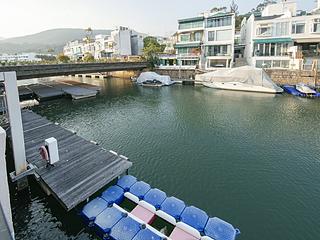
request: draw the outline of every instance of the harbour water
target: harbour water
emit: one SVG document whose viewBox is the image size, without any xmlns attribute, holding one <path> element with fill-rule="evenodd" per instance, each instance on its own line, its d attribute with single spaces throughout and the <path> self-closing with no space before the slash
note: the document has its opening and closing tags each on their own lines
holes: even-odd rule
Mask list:
<svg viewBox="0 0 320 240">
<path fill-rule="evenodd" d="M 180 86 L 157 88 L 143 88 L 123 79 L 95 80 L 86 79 L 86 82 L 94 81 L 102 86 L 103 90 L 97 98 L 78 101 L 64 99 L 48 102 L 34 108 L 36 112 L 75 131 L 86 139 L 95 141 L 105 148 L 114 150 L 130 158 L 135 164 L 130 173 L 158 188 L 204 210 L 211 216 L 217 216 L 239 227 L 242 233 L 239 239 L 254 240 L 268 240 L 272 239 L 291 240 L 315 240 L 320 238 L 320 136 L 320 101 L 300 98 L 284 95 L 278 96 L 236 92 L 218 91 L 202 87 Z M 30 181 L 30 188 L 19 194 L 12 189 L 13 215 L 17 239 L 96 239 L 95 235 L 83 226 L 76 210 L 70 213 L 65 213 L 52 197 L 47 197 L 34 181 Z"/>
</svg>

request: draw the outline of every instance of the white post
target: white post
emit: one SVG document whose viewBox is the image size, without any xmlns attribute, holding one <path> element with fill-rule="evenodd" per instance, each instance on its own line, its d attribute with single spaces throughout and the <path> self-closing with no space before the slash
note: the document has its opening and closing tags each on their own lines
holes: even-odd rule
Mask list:
<svg viewBox="0 0 320 240">
<path fill-rule="evenodd" d="M 20 105 L 18 89 L 17 84 L 16 72 L 5 72 L 4 75 L 5 88 L 7 104 L 10 126 L 12 142 L 14 158 L 15 167 L 16 175 L 17 176 L 27 170 L 27 166 L 25 148 L 23 128 L 22 121 Z"/>
<path fill-rule="evenodd" d="M 0 198 L 0 204 L 2 207 L 4 214 L 5 219 L 9 228 L 10 233 L 13 239 L 14 239 L 14 230 L 12 221 L 12 217 L 10 201 L 9 189 L 8 184 L 7 173 L 5 157 L 6 139 L 6 132 L 0 126 L 0 187 L 1 191 Z"/>
</svg>

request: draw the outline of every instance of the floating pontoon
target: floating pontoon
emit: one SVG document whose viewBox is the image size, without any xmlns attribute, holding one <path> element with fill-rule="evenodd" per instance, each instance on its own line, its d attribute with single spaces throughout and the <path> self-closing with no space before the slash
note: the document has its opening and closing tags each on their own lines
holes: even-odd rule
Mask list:
<svg viewBox="0 0 320 240">
<path fill-rule="evenodd" d="M 170 240 L 234 240 L 241 232 L 228 223 L 216 217 L 211 218 L 202 210 L 193 206 L 187 206 L 183 201 L 173 197 L 167 197 L 166 193 L 158 189 L 152 187 L 148 184 L 142 181 L 138 181 L 134 176 L 126 175 L 118 180 L 117 185 L 110 187 L 97 198 L 85 205 L 81 213 L 86 224 L 94 229 L 99 237 L 106 240 L 161 240 L 165 239 Z M 156 222 L 159 221 L 166 222 L 167 232 L 160 229 Z M 124 203 L 128 201 L 134 206 L 130 209 Z"/>
</svg>

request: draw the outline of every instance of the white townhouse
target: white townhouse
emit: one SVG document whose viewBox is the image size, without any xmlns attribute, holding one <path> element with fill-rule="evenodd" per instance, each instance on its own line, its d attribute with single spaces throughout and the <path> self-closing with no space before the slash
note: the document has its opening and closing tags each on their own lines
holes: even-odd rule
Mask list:
<svg viewBox="0 0 320 240">
<path fill-rule="evenodd" d="M 245 49 L 245 56 L 246 60 L 249 65 L 261 68 L 276 68 L 301 69 L 305 66 L 311 66 L 314 59 L 319 59 L 320 55 L 320 6 L 318 1 L 318 8 L 309 13 L 305 11 L 297 11 L 297 3 L 293 0 L 278 0 L 280 2 L 266 6 L 259 16 L 252 14 L 248 19 L 244 19 L 241 30 L 242 38 L 246 46 Z"/>
<path fill-rule="evenodd" d="M 174 38 L 176 42 L 175 45 L 176 52 L 175 61 L 172 55 L 160 57 L 160 68 L 172 68 L 195 69 L 211 70 L 219 68 L 228 68 L 232 67 L 234 58 L 235 17 L 234 13 L 229 13 L 224 10 L 222 11 L 211 11 L 203 13 L 196 17 L 188 18 L 179 20 L 178 30 Z M 174 61 L 174 65 L 167 64 Z"/>
</svg>

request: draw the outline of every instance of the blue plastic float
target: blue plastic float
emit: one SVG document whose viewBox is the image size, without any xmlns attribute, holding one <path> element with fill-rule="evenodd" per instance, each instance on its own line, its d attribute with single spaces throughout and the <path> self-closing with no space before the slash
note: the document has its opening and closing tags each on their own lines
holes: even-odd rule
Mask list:
<svg viewBox="0 0 320 240">
<path fill-rule="evenodd" d="M 124 197 L 124 191 L 121 187 L 117 186 L 112 186 L 107 189 L 107 190 L 103 192 L 101 197 L 110 205 L 112 205 L 114 203 L 120 204 L 123 201 Z"/>
<path fill-rule="evenodd" d="M 202 210 L 193 206 L 189 206 L 191 207 L 186 207 L 181 216 L 181 221 L 189 225 L 197 230 L 201 233 L 203 233 L 206 225 L 209 218 L 207 214 Z"/>
<path fill-rule="evenodd" d="M 232 225 L 216 217 L 214 218 L 210 218 L 208 221 L 204 231 L 205 235 L 206 235 L 213 239 L 218 240 L 233 240 L 237 237 L 236 236 L 240 234 L 240 230 L 239 229 L 235 229 Z"/>
<path fill-rule="evenodd" d="M 102 193 L 102 196 L 95 199 L 88 203 L 83 209 L 81 213 L 85 221 L 90 227 L 94 225 L 97 233 L 102 239 L 115 240 L 160 240 L 164 239 L 164 235 L 156 231 L 152 231 L 146 227 L 142 220 L 129 213 L 125 213 L 126 211 L 117 205 L 121 204 L 124 199 L 125 192 L 128 191 L 145 202 L 140 201 L 139 206 L 148 209 L 153 207 L 160 211 L 155 211 L 160 213 L 161 211 L 177 220 L 177 222 L 181 222 L 185 225 L 178 223 L 174 224 L 176 229 L 180 229 L 194 235 L 197 240 L 201 235 L 204 239 L 221 240 L 235 240 L 240 231 L 228 223 L 218 218 L 209 218 L 207 214 L 202 210 L 193 206 L 186 206 L 183 201 L 174 197 L 167 197 L 166 193 L 158 189 L 151 189 L 150 185 L 142 181 L 138 181 L 134 176 L 125 176 L 119 179 L 116 186 L 112 186 Z"/>
<path fill-rule="evenodd" d="M 126 217 L 126 218 L 121 219 L 112 229 L 109 235 L 109 237 L 113 240 L 132 240 L 141 229 L 141 224 L 136 221 L 130 217 Z"/>
<path fill-rule="evenodd" d="M 161 205 L 165 200 L 167 198 L 166 193 L 158 189 L 152 189 L 145 195 L 144 200 L 145 201 L 155 207 L 157 210 L 161 208 Z"/>
<path fill-rule="evenodd" d="M 139 231 L 137 235 L 132 239 L 134 240 L 163 240 L 162 237 L 159 236 L 150 230 L 148 229 L 144 229 L 140 231 Z"/>
<path fill-rule="evenodd" d="M 98 197 L 90 202 L 83 208 L 82 212 L 82 216 L 83 216 L 86 223 L 88 225 L 94 221 L 99 214 L 103 212 L 107 207 L 108 209 L 108 203 L 104 200 L 102 198 Z"/>
<path fill-rule="evenodd" d="M 162 204 L 160 209 L 164 212 L 175 218 L 178 222 L 181 218 L 181 215 L 185 208 L 186 207 L 185 203 L 181 200 L 174 197 L 168 197 Z"/>
<path fill-rule="evenodd" d="M 128 192 L 133 185 L 137 182 L 137 178 L 133 176 L 129 175 L 127 175 L 122 177 L 118 180 L 117 185 L 120 187 L 126 192 Z"/>
<path fill-rule="evenodd" d="M 111 231 L 114 226 L 124 217 L 126 217 L 124 213 L 114 207 L 110 207 L 106 209 L 103 212 L 97 216 L 94 222 L 94 225 L 97 230 L 98 236 L 99 236 L 104 239 Z"/>
<path fill-rule="evenodd" d="M 145 199 L 144 198 L 144 197 L 151 188 L 150 185 L 142 181 L 138 181 L 140 182 L 136 182 L 132 187 L 131 185 L 129 192 L 137 197 L 141 200 Z"/>
</svg>

